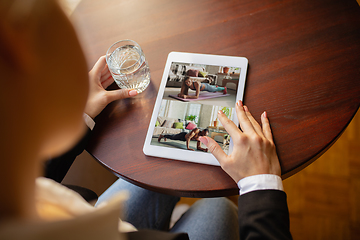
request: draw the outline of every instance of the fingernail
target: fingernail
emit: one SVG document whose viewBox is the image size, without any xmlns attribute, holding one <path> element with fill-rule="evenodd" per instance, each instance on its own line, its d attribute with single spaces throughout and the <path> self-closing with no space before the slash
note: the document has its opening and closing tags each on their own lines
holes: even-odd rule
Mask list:
<svg viewBox="0 0 360 240">
<path fill-rule="evenodd" d="M 208 139 L 205 137 L 199 137 L 199 140 L 205 145 L 209 144 L 208 143 Z"/>
<path fill-rule="evenodd" d="M 264 118 L 267 118 L 267 112 L 265 110 L 262 115 Z"/>
<path fill-rule="evenodd" d="M 248 106 L 243 106 L 245 112 L 249 112 L 248 108 L 246 107 Z"/>
<path fill-rule="evenodd" d="M 243 104 L 241 100 L 240 99 L 237 103 L 237 105 L 241 107 Z"/>
<path fill-rule="evenodd" d="M 219 110 L 218 113 L 219 115 L 223 114 L 222 110 Z"/>
<path fill-rule="evenodd" d="M 135 90 L 130 90 L 128 94 L 130 95 L 128 96 L 135 96 L 139 93 Z"/>
</svg>

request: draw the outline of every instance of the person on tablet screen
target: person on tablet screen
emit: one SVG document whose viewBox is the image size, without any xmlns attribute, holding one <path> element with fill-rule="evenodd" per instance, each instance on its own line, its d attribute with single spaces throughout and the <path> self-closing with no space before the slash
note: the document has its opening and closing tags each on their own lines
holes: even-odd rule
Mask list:
<svg viewBox="0 0 360 240">
<path fill-rule="evenodd" d="M 158 142 L 160 142 L 160 141 L 163 137 L 165 142 L 167 139 L 168 138 L 172 140 L 186 141 L 186 146 L 188 150 L 194 151 L 195 150 L 191 148 L 190 149 L 189 144 L 191 140 L 196 140 L 197 142 L 197 150 L 198 150 L 206 152 L 209 150 L 207 148 L 203 148 L 201 147 L 201 143 L 199 139 L 199 137 L 208 135 L 209 131 L 208 129 L 205 129 L 201 131 L 197 127 L 190 132 L 191 133 L 184 132 L 178 133 L 180 134 L 170 134 L 160 135 L 158 138 Z"/>
<path fill-rule="evenodd" d="M 203 83 L 196 81 L 192 80 L 190 77 L 186 77 L 183 82 L 182 84 L 180 94 L 179 92 L 178 97 L 186 99 L 196 99 L 199 97 L 200 91 L 204 91 L 213 92 L 223 91 L 223 94 L 227 94 L 227 88 L 225 87 L 218 87 L 214 85 L 210 85 L 209 83 Z M 190 96 L 189 94 L 188 96 L 188 90 L 189 88 L 196 91 L 195 95 Z"/>
</svg>

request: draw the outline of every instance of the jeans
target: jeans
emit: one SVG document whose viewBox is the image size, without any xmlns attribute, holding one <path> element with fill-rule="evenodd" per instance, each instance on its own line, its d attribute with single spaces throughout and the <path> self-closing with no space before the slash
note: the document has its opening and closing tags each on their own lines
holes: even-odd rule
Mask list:
<svg viewBox="0 0 360 240">
<path fill-rule="evenodd" d="M 202 239 L 239 239 L 238 224 L 238 219 L 237 207 L 231 201 L 226 198 L 215 198 L 201 199 L 191 206 L 175 224 L 170 230 L 169 225 L 172 212 L 176 204 L 181 198 L 154 192 L 141 188 L 121 179 L 119 179 L 100 196 L 96 205 L 109 198 L 118 191 L 127 190 L 131 196 L 126 202 L 124 208 L 124 220 L 132 224 L 138 229 L 154 229 L 173 232 L 187 232 L 191 240 Z"/>
</svg>

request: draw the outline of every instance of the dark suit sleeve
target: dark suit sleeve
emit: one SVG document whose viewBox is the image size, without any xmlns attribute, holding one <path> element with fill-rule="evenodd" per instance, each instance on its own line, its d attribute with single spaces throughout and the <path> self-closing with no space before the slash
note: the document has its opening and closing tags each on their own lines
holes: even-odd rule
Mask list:
<svg viewBox="0 0 360 240">
<path fill-rule="evenodd" d="M 287 198 L 285 192 L 277 190 L 260 190 L 256 191 L 250 192 L 240 196 L 238 200 L 239 224 L 240 240 L 260 239 L 292 239 L 289 227 L 289 213 L 287 205 Z"/>
<path fill-rule="evenodd" d="M 51 179 L 55 180 L 57 182 L 61 183 L 61 182 L 67 173 L 74 161 L 77 156 L 82 153 L 86 146 L 89 138 L 90 138 L 91 131 L 89 128 L 88 130 L 84 136 L 72 149 L 60 156 L 52 159 L 50 159 L 45 163 L 44 176 Z"/>
</svg>

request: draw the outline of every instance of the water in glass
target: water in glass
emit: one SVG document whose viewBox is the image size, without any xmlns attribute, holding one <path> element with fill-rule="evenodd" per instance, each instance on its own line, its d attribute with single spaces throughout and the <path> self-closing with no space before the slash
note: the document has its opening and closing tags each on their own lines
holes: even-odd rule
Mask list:
<svg viewBox="0 0 360 240">
<path fill-rule="evenodd" d="M 114 50 L 109 57 L 108 66 L 113 77 L 115 81 L 120 88 L 131 89 L 135 89 L 139 94 L 146 89 L 150 82 L 150 73 L 149 68 L 144 55 L 141 49 L 136 46 L 132 45 L 125 45 Z"/>
</svg>

